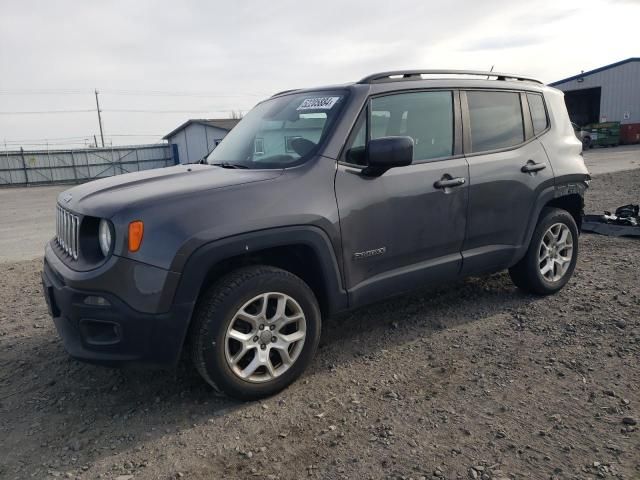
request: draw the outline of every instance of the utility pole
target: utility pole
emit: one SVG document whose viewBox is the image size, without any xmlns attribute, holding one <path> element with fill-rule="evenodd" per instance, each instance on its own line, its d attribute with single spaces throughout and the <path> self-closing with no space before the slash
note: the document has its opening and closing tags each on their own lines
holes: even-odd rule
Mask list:
<svg viewBox="0 0 640 480">
<path fill-rule="evenodd" d="M 98 96 L 98 92 L 99 93 L 97 89 L 95 89 L 95 94 L 97 110 L 99 125 L 100 130 L 102 147 L 104 147 L 104 139 L 102 123 L 101 118 L 101 112 L 99 104 Z"/>
</svg>

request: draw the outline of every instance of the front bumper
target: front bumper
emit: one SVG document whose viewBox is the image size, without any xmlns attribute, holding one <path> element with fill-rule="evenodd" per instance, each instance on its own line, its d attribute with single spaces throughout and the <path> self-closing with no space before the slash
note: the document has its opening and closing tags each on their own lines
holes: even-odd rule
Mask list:
<svg viewBox="0 0 640 480">
<path fill-rule="evenodd" d="M 66 349 L 72 357 L 89 362 L 112 365 L 132 363 L 141 363 L 163 366 L 175 365 L 179 359 L 194 303 L 171 304 L 165 312 L 144 312 L 134 308 L 129 304 L 137 302 L 136 288 L 131 285 L 127 276 L 117 279 L 112 278 L 113 265 L 93 272 L 83 272 L 80 279 L 62 263 L 47 245 L 42 275 L 43 288 L 49 311 Z M 111 290 L 135 295 L 136 300 L 128 302 Z M 100 305 L 86 303 L 88 297 L 100 297 L 107 301 Z M 137 262 L 120 258 L 114 262 Z M 108 287 L 112 280 L 116 282 L 113 289 Z M 102 281 L 103 277 L 110 278 L 109 282 Z M 163 298 L 160 303 L 171 303 Z M 144 268 L 155 268 L 140 264 Z M 130 264 L 126 270 L 131 270 Z M 164 292 L 168 295 L 173 292 Z"/>
</svg>

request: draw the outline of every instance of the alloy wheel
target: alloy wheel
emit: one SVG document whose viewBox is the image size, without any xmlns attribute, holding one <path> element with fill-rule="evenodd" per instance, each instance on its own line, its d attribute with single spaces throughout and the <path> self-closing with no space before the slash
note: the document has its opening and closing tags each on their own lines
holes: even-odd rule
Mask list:
<svg viewBox="0 0 640 480">
<path fill-rule="evenodd" d="M 573 252 L 573 236 L 568 226 L 563 223 L 556 223 L 549 227 L 543 236 L 539 247 L 538 256 L 538 260 L 539 270 L 542 276 L 549 282 L 556 282 L 562 279 L 567 272 L 571 264 Z"/>
<path fill-rule="evenodd" d="M 246 302 L 234 315 L 225 333 L 225 357 L 228 365 L 235 375 L 246 381 L 257 383 L 266 382 L 280 376 L 292 367 L 303 349 L 306 336 L 306 318 L 300 305 L 291 297 L 283 293 L 275 292 L 268 292 L 259 295 Z"/>
</svg>

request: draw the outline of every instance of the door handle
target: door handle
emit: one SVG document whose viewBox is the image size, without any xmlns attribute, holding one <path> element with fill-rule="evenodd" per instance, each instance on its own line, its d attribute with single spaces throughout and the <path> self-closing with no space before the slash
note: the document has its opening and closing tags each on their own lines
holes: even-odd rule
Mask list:
<svg viewBox="0 0 640 480">
<path fill-rule="evenodd" d="M 546 168 L 546 164 L 542 163 L 536 163 L 531 160 L 530 160 L 520 169 L 524 173 L 529 173 L 536 172 L 542 170 Z"/>
<path fill-rule="evenodd" d="M 444 178 L 435 182 L 434 187 L 438 189 L 442 189 L 460 186 L 466 183 L 466 179 L 463 177 L 458 177 L 454 178 Z"/>
</svg>

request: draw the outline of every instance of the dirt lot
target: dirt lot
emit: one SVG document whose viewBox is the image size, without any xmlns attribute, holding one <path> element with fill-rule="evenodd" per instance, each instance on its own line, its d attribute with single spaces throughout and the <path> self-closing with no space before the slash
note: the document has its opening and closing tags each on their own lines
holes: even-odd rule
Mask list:
<svg viewBox="0 0 640 480">
<path fill-rule="evenodd" d="M 457 479 L 640 478 L 640 363 L 640 241 L 583 235 L 578 267 L 570 284 L 555 297 L 539 298 L 517 292 L 506 273 L 466 280 L 453 287 L 422 291 L 326 322 L 321 350 L 307 375 L 283 393 L 263 402 L 242 404 L 215 397 L 185 363 L 176 372 L 114 371 L 69 360 L 46 313 L 39 286 L 40 260 L 0 264 L 0 478 L 165 479 L 274 478 L 285 479 L 436 478 Z M 595 176 L 588 198 L 588 211 L 611 209 L 623 203 L 640 200 L 640 170 Z"/>
</svg>

